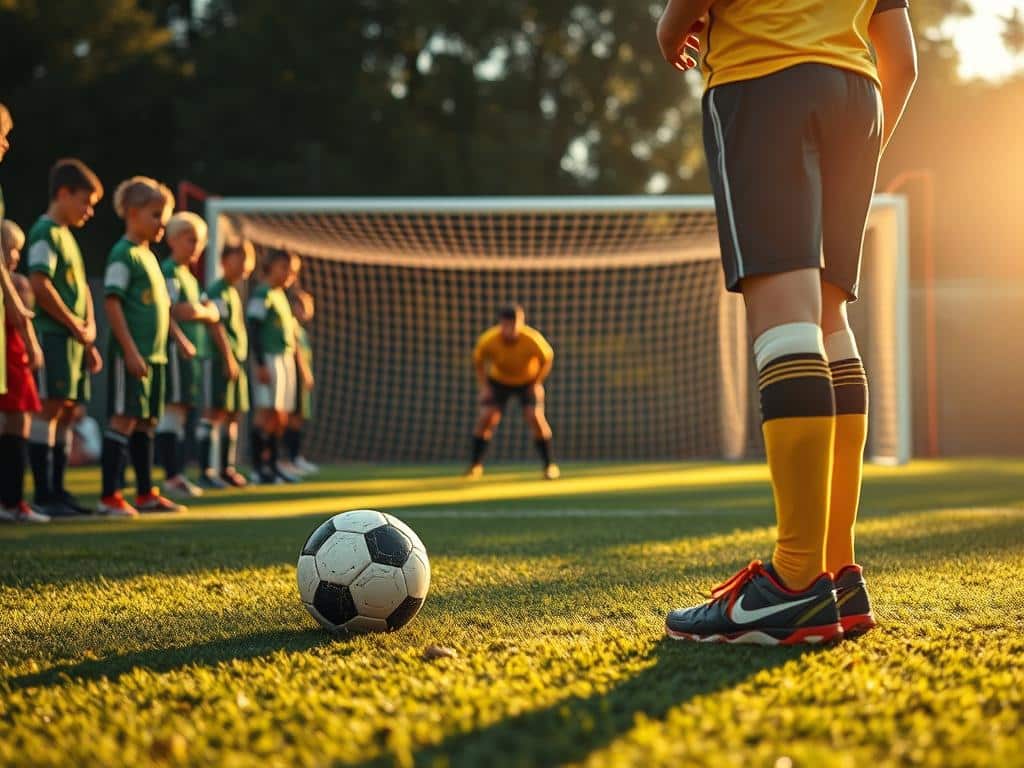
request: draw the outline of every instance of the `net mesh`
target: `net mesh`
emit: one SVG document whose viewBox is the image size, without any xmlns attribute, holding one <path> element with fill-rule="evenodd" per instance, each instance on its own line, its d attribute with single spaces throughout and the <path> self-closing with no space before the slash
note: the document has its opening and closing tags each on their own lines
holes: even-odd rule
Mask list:
<svg viewBox="0 0 1024 768">
<path fill-rule="evenodd" d="M 546 386 L 546 406 L 559 458 L 583 460 L 635 460 L 756 456 L 761 450 L 756 383 L 739 299 L 723 290 L 713 209 L 703 201 L 692 207 L 623 210 L 491 209 L 479 204 L 365 211 L 352 201 L 342 210 L 267 210 L 260 207 L 229 213 L 219 226 L 265 247 L 288 247 L 304 255 L 301 284 L 316 297 L 317 313 L 310 327 L 317 383 L 306 443 L 310 454 L 323 461 L 428 462 L 467 460 L 478 394 L 469 356 L 478 335 L 494 323 L 496 308 L 513 301 L 526 306 L 528 324 L 542 332 L 555 349 L 555 364 Z M 515 405 L 511 403 L 491 447 L 492 460 L 530 460 L 533 441 Z M 858 302 L 868 334 L 888 332 L 875 303 Z M 895 420 L 887 393 L 872 391 L 873 405 L 890 420 Z"/>
</svg>

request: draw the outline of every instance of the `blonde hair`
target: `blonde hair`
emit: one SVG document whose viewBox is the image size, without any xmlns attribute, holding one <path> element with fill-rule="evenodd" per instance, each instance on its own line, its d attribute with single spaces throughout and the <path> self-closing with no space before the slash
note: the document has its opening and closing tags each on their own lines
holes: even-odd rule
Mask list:
<svg viewBox="0 0 1024 768">
<path fill-rule="evenodd" d="M 182 211 L 173 215 L 168 222 L 166 229 L 166 236 L 168 239 L 176 237 L 180 233 L 189 229 L 193 231 L 200 242 L 206 242 L 208 232 L 206 223 L 201 217 L 194 213 L 189 211 Z"/>
<path fill-rule="evenodd" d="M 143 208 L 155 202 L 163 201 L 166 207 L 173 208 L 174 204 L 174 197 L 169 188 L 156 180 L 145 176 L 135 176 L 120 183 L 115 191 L 113 201 L 115 211 L 120 218 L 125 218 L 128 210 Z"/>
<path fill-rule="evenodd" d="M 23 231 L 17 223 L 9 219 L 4 219 L 0 225 L 0 247 L 2 247 L 3 256 L 6 261 L 8 252 L 13 249 L 21 250 L 25 242 L 25 235 Z"/>
</svg>

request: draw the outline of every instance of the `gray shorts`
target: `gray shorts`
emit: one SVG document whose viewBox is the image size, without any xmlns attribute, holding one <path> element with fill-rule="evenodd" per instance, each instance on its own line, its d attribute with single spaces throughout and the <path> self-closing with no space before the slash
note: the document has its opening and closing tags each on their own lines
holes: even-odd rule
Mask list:
<svg viewBox="0 0 1024 768">
<path fill-rule="evenodd" d="M 738 292 L 743 277 L 778 273 L 804 268 L 822 268 L 823 279 L 845 290 L 851 300 L 857 299 L 862 243 L 878 166 L 882 124 L 881 98 L 876 83 L 860 74 L 822 64 L 803 64 L 760 78 L 709 88 L 703 100 L 705 150 L 715 198 L 722 258 L 727 289 Z"/>
</svg>

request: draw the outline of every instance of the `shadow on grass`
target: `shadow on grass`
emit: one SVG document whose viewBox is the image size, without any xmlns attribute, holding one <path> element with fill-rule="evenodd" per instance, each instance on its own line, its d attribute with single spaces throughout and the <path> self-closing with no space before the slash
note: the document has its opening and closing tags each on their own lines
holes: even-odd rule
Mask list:
<svg viewBox="0 0 1024 768">
<path fill-rule="evenodd" d="M 153 649 L 52 667 L 44 671 L 10 678 L 7 683 L 13 690 L 58 684 L 68 681 L 80 682 L 106 678 L 112 681 L 139 668 L 156 673 L 170 672 L 186 666 L 197 665 L 211 667 L 223 662 L 256 659 L 283 651 L 306 651 L 316 647 L 333 644 L 344 654 L 344 644 L 318 630 L 281 630 L 223 639 L 206 643 L 182 647 Z"/>
<path fill-rule="evenodd" d="M 550 765 L 576 762 L 612 743 L 635 727 L 638 717 L 661 720 L 673 709 L 698 697 L 711 694 L 739 685 L 762 670 L 778 667 L 805 654 L 828 652 L 828 648 L 701 645 L 663 639 L 652 649 L 649 658 L 651 665 L 605 693 L 570 697 L 542 709 L 510 716 L 490 726 L 450 736 L 439 745 L 421 749 L 414 756 L 416 766 L 448 765 L 452 767 Z M 392 756 L 388 755 L 363 764 L 376 767 L 394 765 Z"/>
</svg>

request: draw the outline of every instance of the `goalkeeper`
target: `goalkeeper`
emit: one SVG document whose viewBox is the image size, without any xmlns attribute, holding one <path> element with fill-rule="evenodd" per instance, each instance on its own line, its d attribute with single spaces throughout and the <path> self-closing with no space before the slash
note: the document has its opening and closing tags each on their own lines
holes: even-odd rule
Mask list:
<svg viewBox="0 0 1024 768">
<path fill-rule="evenodd" d="M 474 432 L 471 464 L 465 475 L 473 480 L 483 475 L 483 459 L 509 399 L 514 397 L 520 401 L 526 421 L 532 432 L 543 463 L 545 479 L 554 480 L 561 474 L 552 457 L 552 430 L 544 415 L 544 382 L 551 370 L 554 353 L 546 339 L 535 329 L 525 324 L 525 312 L 521 305 L 509 305 L 498 311 L 498 324 L 480 335 L 473 353 L 473 362 L 480 390 L 480 415 Z"/>
</svg>

